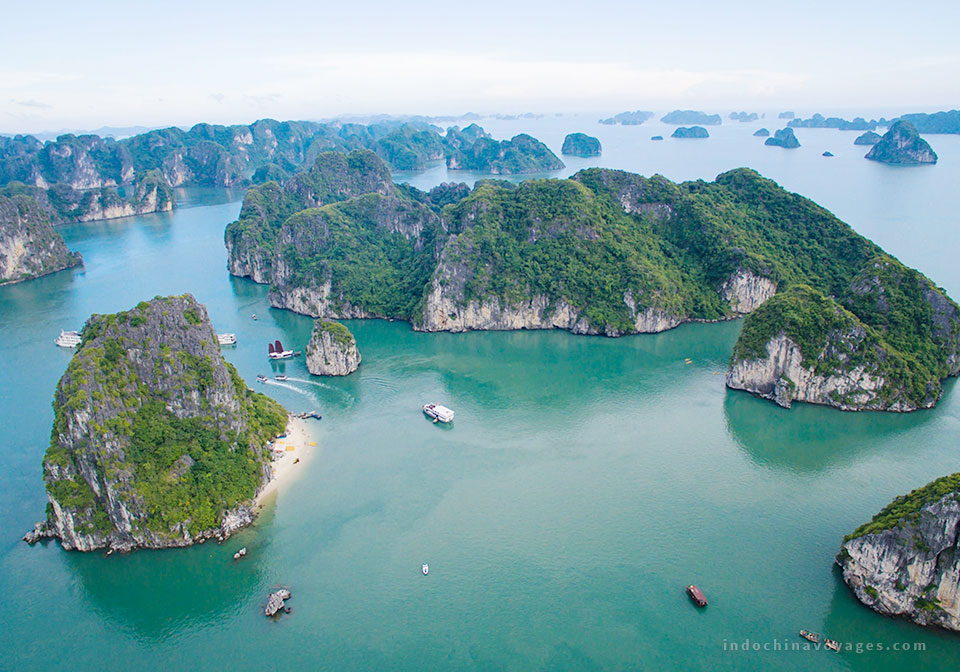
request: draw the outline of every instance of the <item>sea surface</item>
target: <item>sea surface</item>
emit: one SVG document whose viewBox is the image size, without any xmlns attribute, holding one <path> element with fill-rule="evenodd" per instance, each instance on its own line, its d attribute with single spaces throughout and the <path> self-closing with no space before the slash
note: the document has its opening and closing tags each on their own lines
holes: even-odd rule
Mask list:
<svg viewBox="0 0 960 672">
<path fill-rule="evenodd" d="M 421 335 L 402 322 L 348 321 L 364 357 L 360 371 L 345 379 L 311 378 L 301 360 L 270 364 L 265 343 L 275 339 L 302 350 L 310 333 L 310 319 L 267 307 L 265 287 L 227 275 L 222 229 L 239 212 L 241 192 L 192 190 L 174 212 L 62 228 L 68 246 L 83 253 L 86 267 L 0 289 L 0 667 L 4 670 L 828 670 L 952 670 L 960 668 L 959 636 L 882 617 L 857 603 L 832 564 L 843 537 L 896 496 L 960 468 L 960 392 L 951 380 L 937 409 L 909 414 L 847 413 L 801 404 L 789 410 L 724 387 L 722 374 L 741 324 L 686 325 L 667 333 L 610 339 L 552 331 Z M 153 296 L 186 292 L 205 302 L 217 331 L 237 333 L 238 346 L 223 350 L 246 380 L 295 411 L 319 409 L 316 456 L 251 526 L 223 544 L 116 556 L 65 552 L 54 542 L 28 546 L 19 539 L 45 513 L 41 461 L 50 436 L 52 393 L 72 354 L 52 345 L 59 329 L 78 329 L 90 314 L 123 310 Z M 605 152 L 599 159 L 569 159 L 560 177 L 594 164 L 681 179 L 711 179 L 724 170 L 746 165 L 817 201 L 959 298 L 960 136 L 928 136 L 942 160 L 935 167 L 895 168 L 864 160 L 851 132 L 799 129 L 800 150 L 765 147 L 753 130 L 782 127 L 769 114 L 761 122 L 711 127 L 708 140 L 671 140 L 666 125 L 600 126 L 592 116 L 479 122 L 499 139 L 527 131 L 559 152 L 564 134 L 580 130 L 600 137 Z M 791 649 L 801 628 L 822 632 L 853 647 L 841 653 Z M 479 177 L 436 166 L 423 173 L 396 175 L 422 188 Z M 269 592 L 280 584 L 292 589 L 292 613 L 270 621 L 260 611 Z M 452 426 L 433 426 L 419 411 L 427 400 L 449 405 L 458 414 Z M 688 583 L 699 584 L 711 603 L 697 610 L 683 592 Z M 291 380 L 257 386 L 255 375 L 282 373 Z M 250 555 L 235 564 L 231 554 L 243 545 Z"/>
</svg>

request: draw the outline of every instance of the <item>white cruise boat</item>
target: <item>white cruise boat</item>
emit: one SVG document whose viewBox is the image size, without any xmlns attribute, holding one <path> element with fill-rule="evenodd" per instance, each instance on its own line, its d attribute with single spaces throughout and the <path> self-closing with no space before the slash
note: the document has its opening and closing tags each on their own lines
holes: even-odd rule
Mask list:
<svg viewBox="0 0 960 672">
<path fill-rule="evenodd" d="M 235 334 L 231 333 L 225 333 L 221 334 L 217 334 L 218 343 L 221 345 L 235 345 L 237 341 Z"/>
<path fill-rule="evenodd" d="M 434 422 L 450 423 L 454 418 L 454 411 L 444 406 L 433 403 L 428 403 L 423 406 L 423 412 L 429 417 L 433 418 Z"/>
<path fill-rule="evenodd" d="M 422 572 L 424 575 L 428 575 L 429 569 L 429 567 L 427 563 L 423 563 L 422 568 Z"/>
<path fill-rule="evenodd" d="M 55 341 L 55 344 L 60 347 L 75 348 L 81 343 L 82 339 L 78 331 L 66 331 L 61 329 L 60 334 Z"/>
</svg>

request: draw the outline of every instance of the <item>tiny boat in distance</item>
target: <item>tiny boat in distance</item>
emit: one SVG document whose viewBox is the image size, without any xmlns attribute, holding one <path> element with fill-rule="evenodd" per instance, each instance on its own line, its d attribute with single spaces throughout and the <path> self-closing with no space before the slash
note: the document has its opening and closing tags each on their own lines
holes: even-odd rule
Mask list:
<svg viewBox="0 0 960 672">
<path fill-rule="evenodd" d="M 819 643 L 820 638 L 819 634 L 811 632 L 804 630 L 800 630 L 799 635 L 805 639 L 814 643 Z"/>
<path fill-rule="evenodd" d="M 429 567 L 427 563 L 423 563 L 422 566 L 422 572 L 424 575 L 428 575 L 429 569 Z"/>
<path fill-rule="evenodd" d="M 437 422 L 450 423 L 454 418 L 454 411 L 444 406 L 432 403 L 428 403 L 423 406 L 423 413 L 432 418 L 435 423 Z"/>
<path fill-rule="evenodd" d="M 235 334 L 231 333 L 226 333 L 222 334 L 217 334 L 218 343 L 221 345 L 236 345 L 237 341 Z"/>
<path fill-rule="evenodd" d="M 825 648 L 838 652 L 840 651 L 840 647 L 839 643 L 835 640 L 830 639 L 825 637 L 824 644 Z"/>
<path fill-rule="evenodd" d="M 695 585 L 690 585 L 686 588 L 688 593 L 693 600 L 699 607 L 707 607 L 708 601 L 703 592 Z"/>
<path fill-rule="evenodd" d="M 259 319 L 255 313 L 251 315 L 251 319 L 255 321 Z"/>
<path fill-rule="evenodd" d="M 288 380 L 288 376 L 281 374 L 279 374 L 275 376 L 275 380 L 280 381 L 284 381 Z"/>
<path fill-rule="evenodd" d="M 294 357 L 294 352 L 291 350 L 284 350 L 282 344 L 278 339 L 273 343 L 268 343 L 268 358 L 275 360 L 288 359 Z"/>
<path fill-rule="evenodd" d="M 267 381 L 267 377 L 261 374 L 256 376 L 257 381 L 262 384 L 265 384 Z"/>
<path fill-rule="evenodd" d="M 60 347 L 75 348 L 81 343 L 82 339 L 78 331 L 66 331 L 61 329 L 60 334 L 55 341 L 55 344 Z"/>
</svg>

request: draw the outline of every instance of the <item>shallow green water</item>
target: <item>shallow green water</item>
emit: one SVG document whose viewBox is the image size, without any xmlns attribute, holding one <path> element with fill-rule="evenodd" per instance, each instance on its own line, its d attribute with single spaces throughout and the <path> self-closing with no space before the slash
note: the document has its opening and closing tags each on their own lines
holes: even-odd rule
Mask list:
<svg viewBox="0 0 960 672">
<path fill-rule="evenodd" d="M 0 669 L 130 669 L 174 669 L 627 670 L 640 669 L 849 670 L 956 669 L 960 662 L 957 636 L 880 617 L 853 600 L 831 564 L 842 537 L 895 496 L 943 474 L 959 470 L 960 395 L 951 381 L 938 409 L 907 415 L 851 414 L 801 405 L 790 411 L 724 388 L 721 375 L 740 324 L 688 325 L 661 335 L 614 339 L 580 337 L 561 332 L 418 334 L 402 323 L 350 322 L 364 357 L 360 372 L 344 380 L 310 379 L 300 359 L 271 369 L 264 352 L 268 339 L 303 348 L 311 320 L 267 308 L 264 287 L 226 275 L 221 231 L 240 206 L 234 202 L 180 209 L 177 213 L 69 227 L 64 236 L 86 258 L 86 268 L 0 289 L 0 594 Z M 78 328 L 89 314 L 128 308 L 143 298 L 190 291 L 207 305 L 217 331 L 235 331 L 240 343 L 225 352 L 246 379 L 282 371 L 295 380 L 263 389 L 293 410 L 320 409 L 325 418 L 315 426 L 319 454 L 254 525 L 224 544 L 117 557 L 63 552 L 55 543 L 28 547 L 18 539 L 45 510 L 40 465 L 53 417 L 48 401 L 71 355 L 51 345 L 60 328 Z M 905 653 L 798 651 L 732 652 L 730 644 L 793 645 L 800 627 L 820 631 L 844 642 L 920 642 L 926 651 Z M 258 611 L 271 587 L 291 586 L 293 613 L 271 623 Z M 458 413 L 453 427 L 432 426 L 418 410 L 429 399 L 451 406 Z M 709 608 L 696 610 L 682 590 L 695 581 L 711 599 Z M 241 545 L 250 548 L 249 558 L 233 564 L 231 554 Z M 937 279 L 953 268 L 920 267 Z"/>
</svg>

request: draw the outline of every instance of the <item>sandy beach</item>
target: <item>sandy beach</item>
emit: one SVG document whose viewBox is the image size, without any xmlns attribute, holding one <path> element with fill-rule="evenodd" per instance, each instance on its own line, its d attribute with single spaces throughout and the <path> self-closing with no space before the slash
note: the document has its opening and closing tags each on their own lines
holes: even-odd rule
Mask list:
<svg viewBox="0 0 960 672">
<path fill-rule="evenodd" d="M 309 445 L 315 441 L 309 432 L 307 423 L 312 421 L 291 417 L 288 422 L 285 438 L 274 440 L 271 450 L 282 448 L 282 452 L 276 455 L 272 463 L 273 476 L 256 497 L 256 504 L 261 507 L 268 497 L 277 492 L 298 476 L 317 449 L 316 445 Z"/>
</svg>

